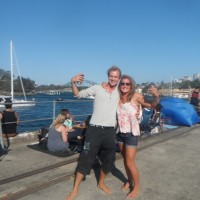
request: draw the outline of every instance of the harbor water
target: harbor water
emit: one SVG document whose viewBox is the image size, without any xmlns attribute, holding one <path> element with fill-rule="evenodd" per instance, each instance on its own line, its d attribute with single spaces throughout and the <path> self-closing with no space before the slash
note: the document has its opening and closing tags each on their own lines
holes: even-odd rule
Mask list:
<svg viewBox="0 0 200 200">
<path fill-rule="evenodd" d="M 62 108 L 69 109 L 70 113 L 74 116 L 74 121 L 84 121 L 87 117 L 89 115 L 92 113 L 93 104 L 93 100 L 83 99 L 78 99 L 73 96 L 73 93 L 69 92 L 67 93 L 62 93 L 59 95 L 35 94 L 37 95 L 27 97 L 27 100 L 31 100 L 34 98 L 36 103 L 35 106 L 25 107 L 17 107 L 13 109 L 18 112 L 20 121 L 17 129 L 19 133 L 34 131 L 38 130 L 43 127 L 49 127 L 54 117 L 57 116 Z M 20 99 L 20 95 L 19 97 L 15 97 Z"/>
<path fill-rule="evenodd" d="M 27 100 L 35 100 L 35 106 L 25 107 L 15 107 L 14 110 L 18 111 L 20 121 L 17 130 L 19 134 L 23 134 L 24 132 L 28 132 L 37 131 L 41 128 L 45 127 L 49 127 L 55 117 L 59 114 L 61 109 L 66 108 L 64 109 L 69 109 L 70 112 L 73 116 L 74 122 L 83 122 L 88 116 L 92 114 L 93 108 L 93 100 L 89 99 L 79 99 L 75 98 L 72 92 L 67 92 L 65 93 L 58 94 L 53 95 L 45 94 L 37 94 L 33 96 L 29 96 L 28 95 Z M 152 101 L 153 97 L 145 95 L 145 99 Z M 19 96 L 15 98 L 22 99 L 24 98 Z M 161 99 L 165 99 L 162 96 Z M 1 108 L 1 112 L 3 109 L 5 108 Z M 174 127 L 171 128 L 176 128 L 176 126 Z"/>
</svg>

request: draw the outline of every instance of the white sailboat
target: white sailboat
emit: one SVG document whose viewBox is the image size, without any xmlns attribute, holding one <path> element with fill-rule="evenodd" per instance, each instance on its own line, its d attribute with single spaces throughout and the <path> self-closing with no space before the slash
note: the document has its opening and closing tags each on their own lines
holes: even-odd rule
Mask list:
<svg viewBox="0 0 200 200">
<path fill-rule="evenodd" d="M 14 96 L 14 75 L 13 70 L 14 72 L 13 65 L 14 67 L 13 60 L 13 54 L 14 52 L 13 43 L 11 39 L 10 44 L 10 55 L 11 71 L 11 96 L 9 97 L 8 96 L 4 98 L 0 98 L 2 99 L 0 103 L 0 107 L 4 107 L 4 103 L 6 98 L 9 98 L 11 99 L 13 107 L 19 107 L 34 106 L 36 101 L 32 100 L 33 101 L 27 100 L 23 84 L 20 73 L 19 72 L 18 64 L 16 63 L 17 68 L 19 75 L 22 89 L 24 97 L 24 99 L 15 99 Z"/>
<path fill-rule="evenodd" d="M 90 99 L 94 100 L 96 98 L 93 96 L 88 96 L 87 99 Z"/>
</svg>

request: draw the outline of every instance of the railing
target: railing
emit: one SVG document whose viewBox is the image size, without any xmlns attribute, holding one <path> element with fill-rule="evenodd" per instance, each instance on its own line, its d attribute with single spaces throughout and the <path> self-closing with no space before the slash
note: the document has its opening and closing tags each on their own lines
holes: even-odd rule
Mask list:
<svg viewBox="0 0 200 200">
<path fill-rule="evenodd" d="M 73 116 L 74 118 L 74 122 L 76 123 L 84 121 L 87 117 L 89 115 L 92 113 L 93 105 L 93 101 L 91 100 L 80 100 L 74 99 L 76 100 L 56 101 L 36 101 L 36 102 L 35 106 L 27 107 L 21 108 L 23 107 L 15 108 L 15 109 L 19 116 L 19 125 L 17 129 L 19 133 L 19 134 L 23 134 L 25 132 L 34 132 L 38 130 L 43 127 L 49 127 L 52 122 L 60 112 L 61 108 L 67 108 Z M 0 121 L 0 141 L 2 149 L 4 148 L 2 133 L 2 124 Z M 4 123 L 7 124 L 11 124 L 9 123 Z M 13 122 L 11 123 L 15 123 L 17 122 Z"/>
</svg>

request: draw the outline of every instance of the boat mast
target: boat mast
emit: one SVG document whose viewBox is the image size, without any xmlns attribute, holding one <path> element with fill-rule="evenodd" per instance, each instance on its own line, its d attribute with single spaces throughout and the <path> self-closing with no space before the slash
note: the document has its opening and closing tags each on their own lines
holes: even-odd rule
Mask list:
<svg viewBox="0 0 200 200">
<path fill-rule="evenodd" d="M 171 93 L 171 97 L 173 97 L 173 89 L 172 85 L 173 83 L 173 79 L 171 75 L 171 83 L 170 87 Z"/>
<path fill-rule="evenodd" d="M 10 56 L 11 70 L 11 100 L 13 101 L 14 90 L 13 77 L 13 48 L 12 39 L 10 42 Z"/>
<path fill-rule="evenodd" d="M 16 65 L 18 73 L 20 80 L 21 85 L 24 97 L 25 102 L 27 100 L 26 97 L 25 91 L 22 79 L 19 69 L 18 62 L 15 51 L 14 46 L 15 45 L 12 45 L 13 53 L 16 63 Z"/>
</svg>

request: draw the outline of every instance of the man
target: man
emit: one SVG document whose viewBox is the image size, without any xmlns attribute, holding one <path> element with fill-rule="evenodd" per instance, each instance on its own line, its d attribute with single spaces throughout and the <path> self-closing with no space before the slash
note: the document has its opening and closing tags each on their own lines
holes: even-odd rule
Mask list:
<svg viewBox="0 0 200 200">
<path fill-rule="evenodd" d="M 200 87 L 195 87 L 195 89 L 191 92 L 190 97 L 190 104 L 191 104 L 196 107 L 199 105 L 200 93 Z"/>
<path fill-rule="evenodd" d="M 79 74 L 71 79 L 73 94 L 79 98 L 85 98 L 89 96 L 94 96 L 94 106 L 89 128 L 87 129 L 84 147 L 81 153 L 78 161 L 74 183 L 73 188 L 66 200 L 73 200 L 77 194 L 79 186 L 85 175 L 90 174 L 91 169 L 97 156 L 100 151 L 101 153 L 101 162 L 102 162 L 99 181 L 98 182 L 98 187 L 108 194 L 112 193 L 109 187 L 105 186 L 105 180 L 106 174 L 110 172 L 114 164 L 115 154 L 115 130 L 114 128 L 116 124 L 116 113 L 117 105 L 119 100 L 119 96 L 117 86 L 121 76 L 121 69 L 113 65 L 107 72 L 108 78 L 108 82 L 101 85 L 95 85 L 85 90 L 79 92 L 76 83 L 81 83 L 84 79 L 84 74 Z"/>
<path fill-rule="evenodd" d="M 195 88 L 191 93 L 189 96 L 190 104 L 193 105 L 194 108 L 198 115 L 200 116 L 200 87 L 195 87 Z"/>
</svg>

